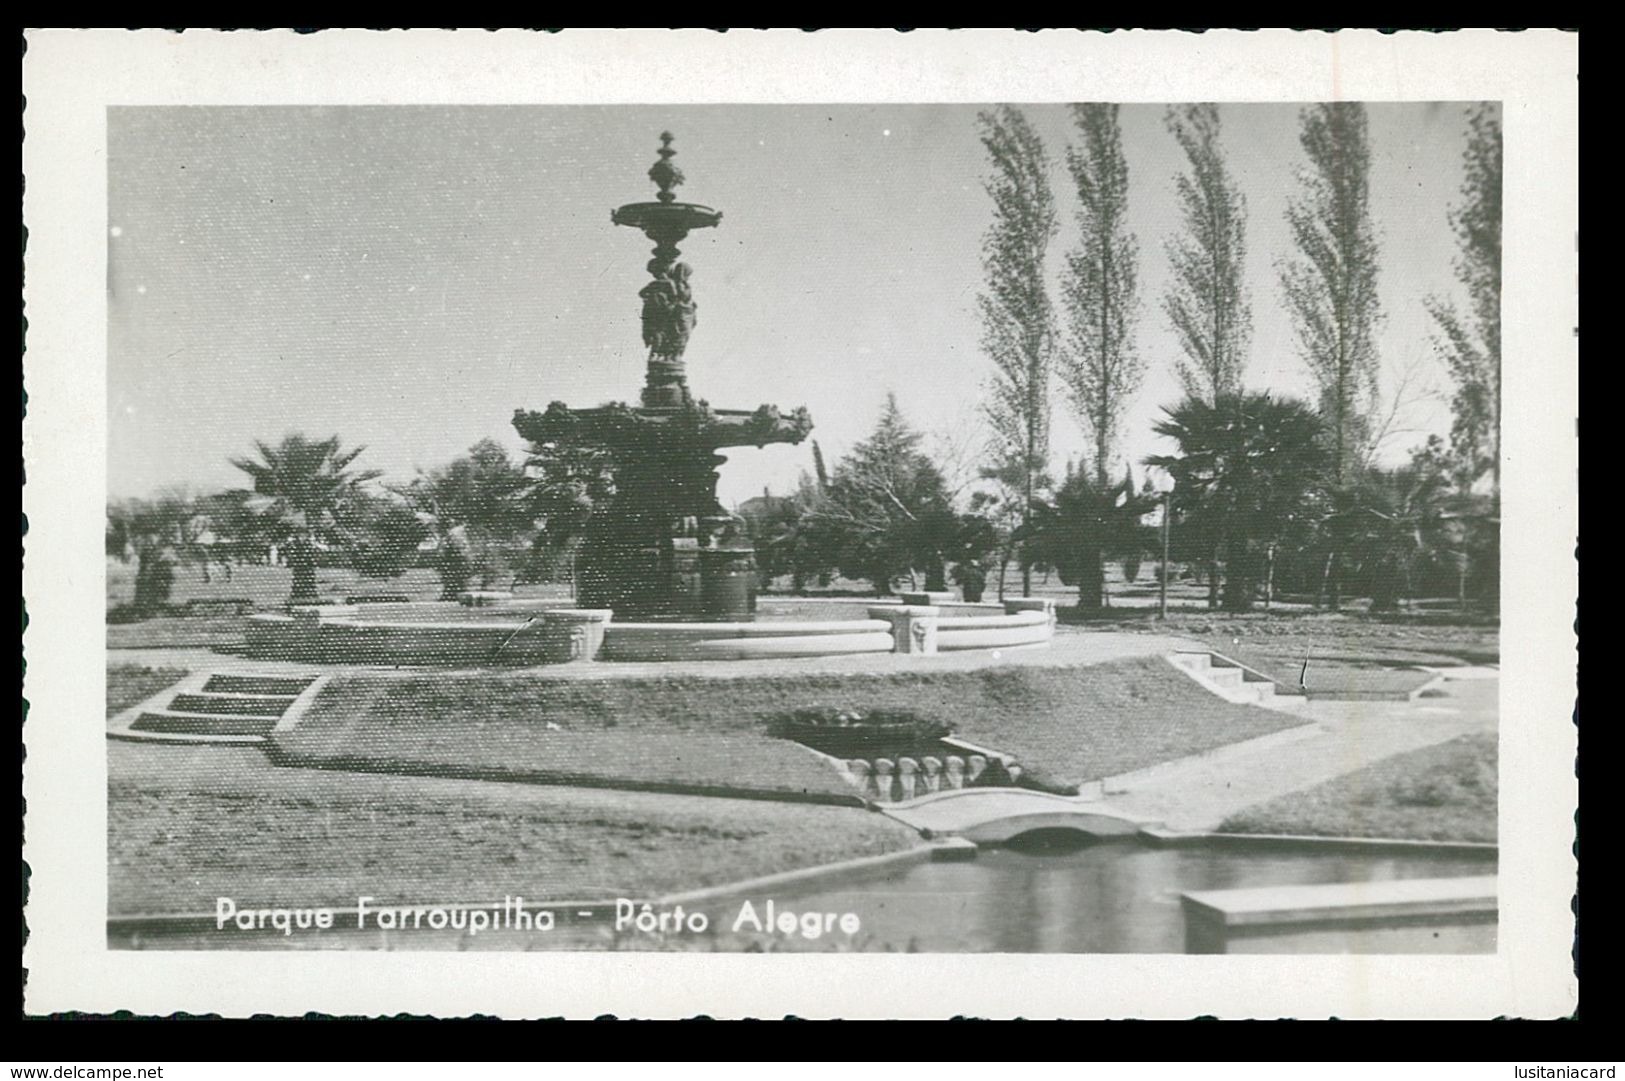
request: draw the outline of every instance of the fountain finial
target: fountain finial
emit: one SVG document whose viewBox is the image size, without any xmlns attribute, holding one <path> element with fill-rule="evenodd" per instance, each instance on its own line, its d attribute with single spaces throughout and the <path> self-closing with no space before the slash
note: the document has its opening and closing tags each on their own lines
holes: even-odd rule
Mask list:
<svg viewBox="0 0 1625 1081">
<path fill-rule="evenodd" d="M 672 203 L 676 197 L 672 189 L 684 182 L 683 172 L 669 160 L 677 153 L 672 147 L 674 136 L 669 130 L 660 134 L 661 146 L 658 152 L 660 159 L 649 170 L 648 175 L 660 189 L 656 199 L 662 203 Z"/>
</svg>

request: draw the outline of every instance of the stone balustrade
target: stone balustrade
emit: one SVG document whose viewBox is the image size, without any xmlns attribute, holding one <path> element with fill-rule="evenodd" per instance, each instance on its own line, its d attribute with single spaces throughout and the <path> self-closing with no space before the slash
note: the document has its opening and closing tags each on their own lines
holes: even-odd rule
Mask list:
<svg viewBox="0 0 1625 1081">
<path fill-rule="evenodd" d="M 939 791 L 941 786 L 943 764 L 941 759 L 932 756 L 928 756 L 921 759 L 921 765 L 924 776 L 926 791 L 932 793 Z"/>
<path fill-rule="evenodd" d="M 866 797 L 883 803 L 906 802 L 935 793 L 958 790 L 973 786 L 988 767 L 988 758 L 980 754 L 948 754 L 941 757 L 931 755 L 839 760 L 837 764 L 844 779 Z M 1021 774 L 1021 767 L 1009 761 L 1005 766 L 1013 780 Z"/>
<path fill-rule="evenodd" d="M 881 757 L 874 760 L 873 765 L 873 775 L 875 795 L 877 799 L 883 802 L 893 802 L 896 798 L 894 783 L 895 769 L 895 763 L 890 759 Z"/>
<path fill-rule="evenodd" d="M 904 757 L 899 760 L 898 766 L 899 798 L 904 801 L 914 799 L 917 790 L 918 774 L 918 765 L 913 758 Z"/>
</svg>

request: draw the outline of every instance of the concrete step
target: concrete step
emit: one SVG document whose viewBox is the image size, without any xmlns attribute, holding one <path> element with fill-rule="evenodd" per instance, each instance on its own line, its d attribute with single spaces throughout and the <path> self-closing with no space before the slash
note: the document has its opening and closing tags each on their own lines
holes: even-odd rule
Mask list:
<svg viewBox="0 0 1625 1081">
<path fill-rule="evenodd" d="M 280 718 L 273 716 L 253 716 L 241 715 L 224 717 L 166 711 L 145 711 L 130 727 L 133 731 L 175 734 L 261 736 L 270 734 Z"/>
<path fill-rule="evenodd" d="M 291 677 L 230 674 L 216 674 L 210 677 L 202 689 L 206 693 L 255 695 L 296 696 L 312 683 L 316 676 L 297 676 Z"/>
<path fill-rule="evenodd" d="M 214 715 L 281 716 L 295 699 L 294 695 L 179 693 L 173 699 L 169 707 L 174 711 L 193 714 Z"/>
<path fill-rule="evenodd" d="M 1208 652 L 1186 651 L 1167 655 L 1170 661 L 1215 694 L 1229 701 L 1241 704 L 1255 704 L 1268 708 L 1280 708 L 1276 699 L 1300 696 L 1297 689 L 1277 682 L 1266 675 L 1221 655 Z"/>
</svg>

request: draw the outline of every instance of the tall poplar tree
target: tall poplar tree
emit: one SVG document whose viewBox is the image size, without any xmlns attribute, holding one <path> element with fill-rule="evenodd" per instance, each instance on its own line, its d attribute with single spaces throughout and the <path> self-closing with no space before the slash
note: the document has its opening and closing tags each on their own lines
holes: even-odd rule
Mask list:
<svg viewBox="0 0 1625 1081">
<path fill-rule="evenodd" d="M 1116 104 L 1074 104 L 1071 111 L 1079 142 L 1068 148 L 1067 163 L 1078 194 L 1079 245 L 1067 257 L 1062 289 L 1070 330 L 1063 368 L 1076 411 L 1093 445 L 1095 482 L 1102 489 L 1108 487 L 1124 412 L 1143 379 L 1144 366 L 1134 347 L 1134 331 L 1140 310 L 1137 288 L 1138 242 L 1126 225 L 1128 179 Z"/>
<path fill-rule="evenodd" d="M 1078 197 L 1078 246 L 1068 254 L 1061 284 L 1069 331 L 1063 366 L 1074 409 L 1092 445 L 1093 473 L 1082 471 L 1069 488 L 1074 500 L 1110 509 L 1116 497 L 1111 480 L 1124 415 L 1143 378 L 1144 366 L 1135 349 L 1134 332 L 1139 316 L 1137 240 L 1127 227 L 1128 167 L 1123 152 L 1117 104 L 1074 104 L 1071 109 L 1077 141 L 1068 148 L 1067 163 Z M 1083 556 L 1076 570 L 1080 607 L 1096 607 L 1105 602 L 1105 563 L 1116 531 L 1109 529 L 1110 514 L 1072 518 L 1089 535 L 1074 538 Z"/>
<path fill-rule="evenodd" d="M 1300 141 L 1309 161 L 1301 177 L 1302 191 L 1290 202 L 1286 217 L 1298 251 L 1280 267 L 1281 283 L 1303 361 L 1316 383 L 1327 436 L 1333 487 L 1342 489 L 1353 483 L 1369 438 L 1369 415 L 1377 392 L 1378 364 L 1376 333 L 1382 318 L 1376 286 L 1379 258 L 1369 199 L 1370 154 L 1367 115 L 1363 104 L 1342 102 L 1312 105 L 1301 113 Z"/>
<path fill-rule="evenodd" d="M 1369 202 L 1370 153 L 1367 115 L 1363 104 L 1342 102 L 1313 105 L 1302 112 L 1300 141 L 1308 157 L 1300 194 L 1290 202 L 1286 217 L 1298 251 L 1279 268 L 1284 297 L 1294 325 L 1302 358 L 1316 383 L 1329 460 L 1329 483 L 1333 507 L 1339 510 L 1328 522 L 1328 550 L 1322 573 L 1321 594 L 1334 610 L 1340 606 L 1342 554 L 1350 539 L 1345 535 L 1357 497 L 1356 486 L 1370 441 L 1370 415 L 1377 393 L 1378 367 L 1376 333 L 1382 319 L 1376 284 L 1380 257 Z"/>
<path fill-rule="evenodd" d="M 985 286 L 977 301 L 983 327 L 981 345 L 995 365 L 985 410 L 997 439 L 998 470 L 1021 487 L 1021 524 L 1030 520 L 1049 459 L 1050 415 L 1049 383 L 1054 366 L 1055 320 L 1045 275 L 1047 248 L 1059 229 L 1049 176 L 1050 163 L 1041 140 L 1020 111 L 1007 105 L 978 115 L 981 142 L 988 152 L 991 170 L 983 185 L 993 202 L 994 220 L 983 239 L 982 258 Z M 1031 594 L 1030 562 L 1023 558 L 1023 592 Z"/>
<path fill-rule="evenodd" d="M 1174 277 L 1163 298 L 1163 305 L 1185 355 L 1176 362 L 1176 373 L 1189 396 L 1210 404 L 1241 391 L 1252 327 L 1250 305 L 1245 284 L 1246 201 L 1229 172 L 1219 143 L 1220 123 L 1218 107 L 1210 103 L 1169 108 L 1165 122 L 1186 155 L 1189 170 L 1175 178 L 1184 229 L 1167 240 L 1166 249 Z"/>
<path fill-rule="evenodd" d="M 1503 140 L 1498 106 L 1487 102 L 1469 110 L 1461 203 L 1451 209 L 1449 220 L 1458 240 L 1457 276 L 1467 291 L 1470 308 L 1465 316 L 1450 302 L 1433 296 L 1426 304 L 1438 327 L 1436 343 L 1454 378 L 1452 448 L 1462 483 L 1470 486 L 1488 472 L 1492 479 L 1492 495 L 1498 504 L 1500 489 L 1502 216 Z"/>
</svg>

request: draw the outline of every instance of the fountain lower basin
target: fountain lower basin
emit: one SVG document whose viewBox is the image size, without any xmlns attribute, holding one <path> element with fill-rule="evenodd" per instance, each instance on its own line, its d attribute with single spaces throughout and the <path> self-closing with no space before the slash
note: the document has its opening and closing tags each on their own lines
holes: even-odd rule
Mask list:
<svg viewBox="0 0 1625 1081">
<path fill-rule="evenodd" d="M 772 600 L 754 622 L 619 622 L 608 609 L 570 608 L 557 600 L 518 599 L 475 608 L 445 602 L 322 607 L 250 617 L 246 625 L 247 653 L 256 658 L 332 664 L 374 664 L 457 668 L 599 661 L 718 661 L 882 653 L 920 653 L 1042 645 L 1054 636 L 1053 602 L 1036 599 L 1011 600 L 1003 604 L 905 605 L 893 603 Z"/>
</svg>

